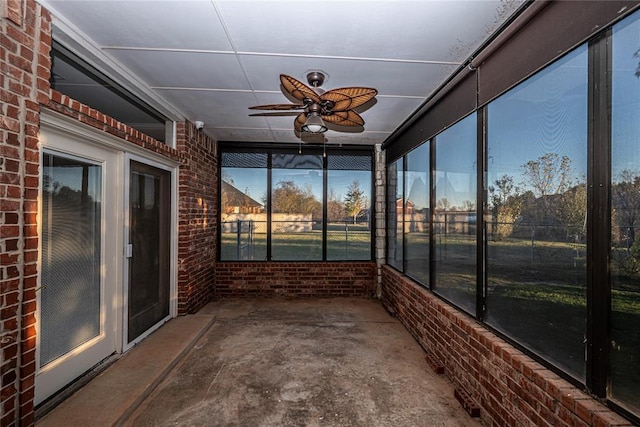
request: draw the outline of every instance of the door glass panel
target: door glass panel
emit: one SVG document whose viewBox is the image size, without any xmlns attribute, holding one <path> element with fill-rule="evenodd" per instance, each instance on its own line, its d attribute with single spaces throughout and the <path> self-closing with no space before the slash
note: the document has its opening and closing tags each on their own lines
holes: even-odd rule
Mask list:
<svg viewBox="0 0 640 427">
<path fill-rule="evenodd" d="M 40 366 L 43 366 L 100 334 L 101 262 L 101 200 L 102 184 L 101 180 L 102 166 L 45 153 L 43 158 L 42 227 L 42 285 L 40 305 L 41 320 L 40 341 Z"/>
<path fill-rule="evenodd" d="M 169 278 L 170 272 L 169 263 L 170 243 L 169 239 L 170 205 L 170 173 L 153 167 L 132 161 L 131 163 L 129 204 L 131 257 L 129 261 L 129 298 L 128 303 L 129 311 L 128 338 L 130 342 L 164 318 L 169 315 Z"/>
</svg>

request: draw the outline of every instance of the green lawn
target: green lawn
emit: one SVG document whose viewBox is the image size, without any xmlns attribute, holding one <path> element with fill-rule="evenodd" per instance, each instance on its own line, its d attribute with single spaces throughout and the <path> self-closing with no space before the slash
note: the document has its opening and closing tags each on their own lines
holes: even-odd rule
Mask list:
<svg viewBox="0 0 640 427">
<path fill-rule="evenodd" d="M 348 231 L 344 229 L 344 225 L 329 225 L 327 232 L 327 260 L 371 260 L 371 233 L 365 225 L 349 225 Z M 306 232 L 272 233 L 272 251 L 273 259 L 285 261 L 296 260 L 322 260 L 322 230 L 314 230 Z M 221 237 L 221 260 L 238 260 L 237 241 L 237 233 L 223 233 Z M 266 260 L 266 234 L 255 233 L 253 238 L 252 257 L 246 255 L 239 259 L 250 260 Z M 242 251 L 242 255 L 247 253 Z"/>
</svg>

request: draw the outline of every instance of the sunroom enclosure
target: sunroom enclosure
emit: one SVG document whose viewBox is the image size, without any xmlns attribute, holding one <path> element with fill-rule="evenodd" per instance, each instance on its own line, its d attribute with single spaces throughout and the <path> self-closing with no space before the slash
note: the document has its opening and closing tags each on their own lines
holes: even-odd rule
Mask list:
<svg viewBox="0 0 640 427">
<path fill-rule="evenodd" d="M 91 52 L 73 52 L 63 39 L 53 40 L 52 15 L 36 0 L 9 0 L 0 4 L 2 36 L 0 150 L 0 279 L 2 303 L 2 335 L 0 357 L 2 368 L 1 425 L 33 425 L 38 407 L 36 378 L 59 352 L 62 332 L 42 327 L 42 310 L 60 314 L 59 306 L 90 307 L 79 297 L 49 300 L 48 280 L 62 271 L 52 267 L 61 238 L 91 238 L 82 244 L 65 245 L 104 263 L 80 262 L 85 277 L 115 284 L 101 301 L 114 305 L 111 314 L 85 316 L 93 328 L 77 338 L 81 345 L 101 332 L 113 344 L 86 369 L 142 339 L 125 320 L 125 295 L 129 254 L 135 254 L 124 223 L 151 226 L 150 211 L 171 218 L 156 229 L 171 237 L 152 247 L 162 258 L 172 282 L 158 295 L 171 304 L 147 334 L 174 315 L 187 316 L 220 297 L 379 297 L 386 309 L 401 320 L 430 357 L 442 363 L 448 379 L 478 403 L 486 425 L 631 425 L 640 423 L 640 244 L 638 240 L 640 187 L 640 1 L 533 1 L 480 49 L 380 146 L 306 146 L 278 144 L 216 141 L 184 117 L 141 108 L 142 119 L 128 121 L 68 93 L 55 80 L 52 61 L 64 66 L 91 61 Z M 289 189 L 310 203 L 303 208 L 279 203 Z M 63 195 L 51 180 L 60 174 L 77 189 Z M 49 397 L 76 378 L 75 374 L 50 390 Z M 81 211 L 65 210 L 68 202 L 80 203 Z M 170 190 L 161 190 L 161 181 L 169 179 Z"/>
<path fill-rule="evenodd" d="M 454 98 L 476 97 L 477 106 L 461 115 L 434 116 L 442 130 L 418 140 L 418 126 L 429 127 L 429 111 L 387 145 L 387 263 L 471 316 L 571 382 L 628 413 L 640 413 L 640 332 L 640 296 L 637 242 L 640 184 L 640 11 L 590 36 L 575 46 L 565 45 L 561 56 L 539 67 L 504 71 L 513 83 L 500 86 L 483 72 L 493 66 L 492 57 L 474 66 L 467 79 L 476 83 L 465 87 L 465 81 L 451 91 Z M 538 37 L 524 28 L 519 41 L 506 42 L 505 51 L 528 37 Z"/>
</svg>

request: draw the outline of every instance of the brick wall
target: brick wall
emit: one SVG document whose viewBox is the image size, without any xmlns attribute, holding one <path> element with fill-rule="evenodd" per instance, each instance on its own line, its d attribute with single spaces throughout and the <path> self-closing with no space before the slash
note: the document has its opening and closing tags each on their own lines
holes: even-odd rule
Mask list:
<svg viewBox="0 0 640 427">
<path fill-rule="evenodd" d="M 22 1 L 10 0 L 0 5 L 0 132 L 0 315 L 0 358 L 2 379 L 0 421 L 2 426 L 33 423 L 33 406 L 35 371 L 35 323 L 38 245 L 37 226 L 37 201 L 39 181 L 39 151 L 38 140 L 40 103 L 47 104 L 49 97 L 49 82 L 51 35 L 50 15 L 32 0 Z"/>
<path fill-rule="evenodd" d="M 217 190 L 217 144 L 201 131 L 197 130 L 193 124 L 187 122 L 178 124 L 177 133 L 177 148 L 185 158 L 180 168 L 179 189 L 179 235 L 178 250 L 179 254 L 178 275 L 178 286 L 180 290 L 178 297 L 178 309 L 180 314 L 194 313 L 211 299 L 214 280 L 214 267 L 216 258 Z"/>
<path fill-rule="evenodd" d="M 401 321 L 425 350 L 427 354 L 445 368 L 445 373 L 455 386 L 461 388 L 480 406 L 482 420 L 486 425 L 507 426 L 621 426 L 631 426 L 632 424 L 574 386 L 498 337 L 467 315 L 457 310 L 392 268 L 385 265 L 382 270 L 382 297 L 384 306 Z"/>
<path fill-rule="evenodd" d="M 376 293 L 376 264 L 372 262 L 259 262 L 255 263 L 231 262 L 217 262 L 215 270 L 215 298 L 247 296 L 264 297 L 282 296 L 287 297 L 374 297 Z"/>
<path fill-rule="evenodd" d="M 182 160 L 181 154 L 175 149 L 139 131 L 72 98 L 57 91 L 52 89 L 50 101 L 46 104 L 49 109 L 57 112 L 74 119 L 79 122 L 97 129 L 148 150 L 172 159 L 178 161 Z"/>
</svg>

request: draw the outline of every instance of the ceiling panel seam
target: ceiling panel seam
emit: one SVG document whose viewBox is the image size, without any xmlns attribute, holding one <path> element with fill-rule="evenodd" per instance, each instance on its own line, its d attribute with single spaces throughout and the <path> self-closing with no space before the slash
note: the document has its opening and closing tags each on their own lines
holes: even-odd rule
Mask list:
<svg viewBox="0 0 640 427">
<path fill-rule="evenodd" d="M 271 52 L 258 52 L 240 51 L 236 53 L 240 56 L 257 56 L 280 57 L 284 57 L 310 59 L 325 59 L 376 62 L 405 63 L 411 64 L 412 63 L 418 64 L 445 65 L 459 66 L 462 62 L 452 61 L 424 60 L 416 59 L 386 58 L 362 57 L 329 55 L 292 54 Z"/>
</svg>

